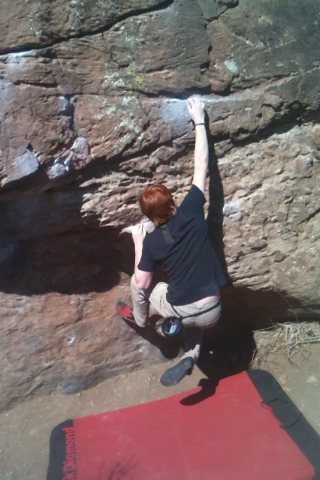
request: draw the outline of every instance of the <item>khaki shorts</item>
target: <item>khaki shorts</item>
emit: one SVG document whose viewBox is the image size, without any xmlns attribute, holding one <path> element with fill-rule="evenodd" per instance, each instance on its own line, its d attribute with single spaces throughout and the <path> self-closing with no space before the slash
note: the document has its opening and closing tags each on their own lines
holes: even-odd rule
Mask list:
<svg viewBox="0 0 320 480">
<path fill-rule="evenodd" d="M 183 325 L 190 327 L 199 327 L 203 329 L 214 327 L 221 315 L 221 305 L 218 299 L 216 298 L 207 303 L 200 305 L 193 303 L 181 306 L 174 306 L 174 310 L 171 305 L 167 300 L 166 295 L 167 297 L 168 284 L 164 282 L 159 282 L 153 289 L 149 297 L 150 307 L 150 315 L 157 313 L 164 317 L 173 316 L 177 316 L 177 312 L 183 319 Z M 206 311 L 211 308 L 213 310 Z"/>
</svg>

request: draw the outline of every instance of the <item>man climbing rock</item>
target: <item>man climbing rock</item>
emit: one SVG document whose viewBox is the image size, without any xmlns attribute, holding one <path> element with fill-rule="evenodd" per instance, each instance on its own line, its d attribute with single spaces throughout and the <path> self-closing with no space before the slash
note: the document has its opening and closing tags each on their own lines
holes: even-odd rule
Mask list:
<svg viewBox="0 0 320 480">
<path fill-rule="evenodd" d="M 149 315 L 156 313 L 165 318 L 172 317 L 169 323 L 164 322 L 158 333 L 170 335 L 179 329 L 179 321 L 185 340 L 185 353 L 177 364 L 165 371 L 160 380 L 162 384 L 168 386 L 176 384 L 190 372 L 198 359 L 204 330 L 215 326 L 221 314 L 220 296 L 219 287 L 225 283 L 225 277 L 219 264 L 212 244 L 208 234 L 208 229 L 204 213 L 206 183 L 209 159 L 204 107 L 199 98 L 194 96 L 188 99 L 187 107 L 195 128 L 194 172 L 191 188 L 179 207 L 177 207 L 169 190 L 163 185 L 150 185 L 142 193 L 139 200 L 142 212 L 150 219 L 154 226 L 153 232 L 147 233 L 146 224 L 139 224 L 132 228 L 132 236 L 135 248 L 135 270 L 131 280 L 132 308 L 119 300 L 116 311 L 124 319 L 135 323 L 141 327 L 147 326 Z M 160 282 L 153 285 L 153 275 L 155 263 L 161 259 L 169 283 Z"/>
</svg>

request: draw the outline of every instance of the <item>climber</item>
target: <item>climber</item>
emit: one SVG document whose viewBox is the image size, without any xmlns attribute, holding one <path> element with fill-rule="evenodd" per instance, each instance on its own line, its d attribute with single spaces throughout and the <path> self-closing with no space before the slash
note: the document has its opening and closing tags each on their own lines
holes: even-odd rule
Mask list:
<svg viewBox="0 0 320 480">
<path fill-rule="evenodd" d="M 176 206 L 171 194 L 165 186 L 156 184 L 148 186 L 142 193 L 139 200 L 142 212 L 152 221 L 154 229 L 148 234 L 146 224 L 138 224 L 131 229 L 135 250 L 135 269 L 131 281 L 131 291 L 133 308 L 120 300 L 117 304 L 117 313 L 124 319 L 141 327 L 148 326 L 148 317 L 155 313 L 165 318 L 170 317 L 180 320 L 185 342 L 185 353 L 177 364 L 166 371 L 160 378 L 161 383 L 167 386 L 176 384 L 192 371 L 194 364 L 198 359 L 204 330 L 215 326 L 221 314 L 221 309 L 219 287 L 225 283 L 225 278 L 208 235 L 208 230 L 204 212 L 206 181 L 209 159 L 204 106 L 198 97 L 192 95 L 187 102 L 187 108 L 195 127 L 194 173 L 192 185 L 180 206 Z M 153 285 L 153 275 L 155 264 L 159 260 L 163 261 L 163 266 L 168 278 L 168 283 L 160 282 Z M 158 326 L 157 330 L 160 334 L 165 332 Z"/>
</svg>

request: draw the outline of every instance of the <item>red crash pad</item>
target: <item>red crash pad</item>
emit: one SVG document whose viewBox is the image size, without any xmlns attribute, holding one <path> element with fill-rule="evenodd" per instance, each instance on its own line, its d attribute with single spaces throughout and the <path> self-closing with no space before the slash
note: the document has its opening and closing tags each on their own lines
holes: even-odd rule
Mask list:
<svg viewBox="0 0 320 480">
<path fill-rule="evenodd" d="M 48 480 L 250 480 L 312 480 L 318 470 L 317 453 L 320 445 L 318 436 L 269 373 L 257 370 L 228 377 L 220 381 L 213 395 L 197 401 L 199 388 L 163 399 L 127 408 L 65 421 L 53 430 L 51 437 Z"/>
</svg>

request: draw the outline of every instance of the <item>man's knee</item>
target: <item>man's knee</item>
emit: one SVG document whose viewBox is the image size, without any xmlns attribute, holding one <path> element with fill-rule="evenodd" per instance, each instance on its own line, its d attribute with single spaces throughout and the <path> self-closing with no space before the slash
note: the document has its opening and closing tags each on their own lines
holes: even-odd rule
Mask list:
<svg viewBox="0 0 320 480">
<path fill-rule="evenodd" d="M 158 282 L 154 287 L 150 295 L 149 300 L 156 310 L 159 310 L 159 306 L 163 300 L 164 299 L 166 299 L 167 290 L 168 288 L 168 284 L 164 282 Z"/>
</svg>

